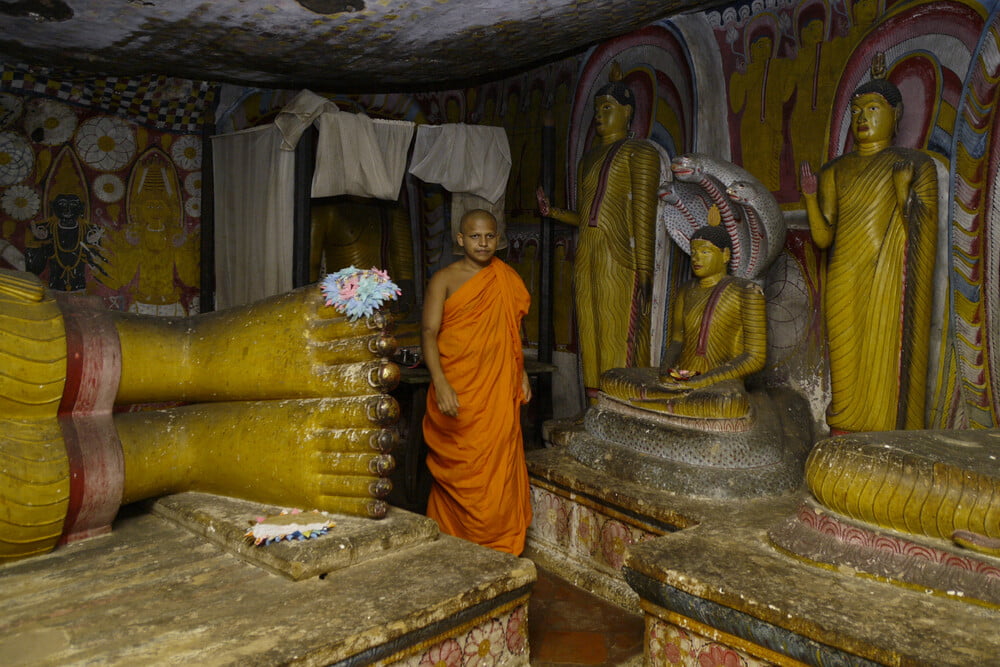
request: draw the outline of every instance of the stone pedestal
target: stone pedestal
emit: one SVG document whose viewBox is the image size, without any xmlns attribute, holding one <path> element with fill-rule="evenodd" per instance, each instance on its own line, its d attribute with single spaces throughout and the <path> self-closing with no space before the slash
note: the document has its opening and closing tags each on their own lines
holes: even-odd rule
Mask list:
<svg viewBox="0 0 1000 667">
<path fill-rule="evenodd" d="M 995 631 L 1000 619 L 998 610 L 936 594 L 934 590 L 902 587 L 860 575 L 851 568 L 819 568 L 789 556 L 773 547 L 767 536 L 768 526 L 787 518 L 790 507 L 786 501 L 769 508 L 757 507 L 753 513 L 740 508 L 724 521 L 708 523 L 630 548 L 624 569 L 625 578 L 640 597 L 646 617 L 645 655 L 648 664 L 698 665 L 701 654 L 713 657 L 711 664 L 757 665 L 932 665 L 936 667 L 996 664 L 1000 653 L 1000 638 Z"/>
<path fill-rule="evenodd" d="M 534 518 L 529 530 L 525 555 L 543 567 L 611 602 L 636 613 L 640 611 L 639 598 L 624 579 L 622 570 L 627 554 L 635 545 L 654 542 L 689 529 L 697 529 L 704 521 L 723 523 L 734 507 L 732 501 L 685 496 L 614 477 L 584 465 L 568 454 L 560 443 L 571 431 L 562 428 L 546 434 L 554 443 L 553 447 L 527 453 L 527 459 L 531 483 Z M 797 496 L 784 496 L 743 500 L 735 507 L 781 506 L 792 512 Z"/>
<path fill-rule="evenodd" d="M 527 454 L 535 512 L 526 554 L 546 568 L 607 599 L 646 616 L 644 659 L 646 665 L 686 665 L 720 664 L 758 667 L 765 665 L 948 665 L 999 664 L 1000 638 L 996 631 L 1000 617 L 997 605 L 937 587 L 894 585 L 855 566 L 830 564 L 820 567 L 776 545 L 773 533 L 808 508 L 810 495 L 804 485 L 782 494 L 736 499 L 716 499 L 683 495 L 622 479 L 580 463 L 566 451 L 566 440 L 578 427 L 563 426 L 548 433 L 550 448 Z M 989 555 L 969 559 L 990 560 Z"/>
<path fill-rule="evenodd" d="M 278 513 L 280 508 L 194 493 L 167 497 L 145 507 L 124 507 L 110 535 L 62 547 L 46 555 L 0 567 L 0 652 L 6 665 L 125 664 L 196 664 L 415 665 L 423 661 L 451 661 L 462 655 L 487 656 L 502 664 L 528 665 L 527 606 L 536 571 L 532 562 L 439 534 L 433 521 L 395 508 L 381 521 L 331 515 L 336 524 L 325 537 L 254 547 L 242 538 L 256 516 Z"/>
<path fill-rule="evenodd" d="M 571 581 L 624 608 L 638 612 L 638 599 L 622 578 L 621 569 L 629 546 L 699 524 L 707 516 L 726 513 L 729 508 L 788 493 L 801 486 L 803 465 L 811 439 L 810 419 L 803 403 L 786 393 L 777 392 L 772 396 L 761 393 L 751 395 L 753 409 L 745 417 L 713 420 L 675 417 L 638 409 L 602 395 L 596 405 L 590 407 L 581 423 L 565 420 L 547 421 L 542 433 L 549 448 L 527 453 L 534 519 L 528 533 L 526 555 Z"/>
</svg>

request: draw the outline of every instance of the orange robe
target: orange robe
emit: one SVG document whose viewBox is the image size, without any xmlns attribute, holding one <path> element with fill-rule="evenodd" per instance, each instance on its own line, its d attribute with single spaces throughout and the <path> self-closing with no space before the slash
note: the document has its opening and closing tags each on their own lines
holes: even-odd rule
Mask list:
<svg viewBox="0 0 1000 667">
<path fill-rule="evenodd" d="M 520 406 L 525 402 L 522 387 L 523 357 L 519 326 L 529 307 L 531 299 L 519 275 L 501 260 L 494 258 L 491 262 L 446 299 L 438 341 L 442 370 L 459 397 L 459 414 L 454 418 L 442 414 L 438 408 L 433 383 L 429 390 L 422 432 L 429 449 L 427 464 L 434 480 L 428 502 L 427 515 L 436 520 L 443 532 L 518 556 L 523 551 L 526 531 L 532 516 L 529 485 L 520 424 Z"/>
</svg>

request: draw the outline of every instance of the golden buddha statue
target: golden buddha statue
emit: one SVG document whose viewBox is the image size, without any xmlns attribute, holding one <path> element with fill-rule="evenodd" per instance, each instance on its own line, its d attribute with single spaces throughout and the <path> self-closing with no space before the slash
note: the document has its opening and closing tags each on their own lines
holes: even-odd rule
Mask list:
<svg viewBox="0 0 1000 667">
<path fill-rule="evenodd" d="M 120 505 L 165 494 L 192 491 L 229 495 L 252 501 L 372 517 L 384 516 L 388 491 L 398 405 L 386 393 L 398 380 L 398 367 L 387 360 L 396 347 L 381 312 L 353 321 L 328 304 L 315 284 L 244 307 L 183 318 L 165 318 L 106 310 L 92 297 L 52 294 L 32 274 L 0 270 L 0 563 L 48 551 L 58 543 L 107 532 Z M 165 403 L 170 406 L 131 411 L 130 405 Z"/>
<path fill-rule="evenodd" d="M 650 336 L 651 298 L 655 260 L 655 232 L 660 174 L 660 159 L 658 149 L 649 141 L 630 138 L 629 125 L 635 110 L 635 95 L 621 79 L 620 69 L 615 69 L 609 83 L 597 90 L 594 99 L 595 144 L 583 155 L 578 166 L 577 211 L 554 208 L 540 189 L 537 194 L 539 210 L 542 215 L 579 228 L 579 240 L 574 266 L 574 288 L 584 386 L 590 400 L 596 399 L 601 373 L 613 368 L 651 365 Z"/>
<path fill-rule="evenodd" d="M 834 432 L 877 431 L 924 428 L 938 213 L 937 173 L 932 158 L 917 150 L 891 146 L 902 111 L 902 97 L 897 87 L 883 78 L 884 66 L 878 61 L 873 69 L 874 78 L 854 91 L 851 103 L 851 127 L 855 149 L 825 164 L 816 176 L 807 161 L 800 168 L 801 189 L 814 243 L 829 252 L 824 288 L 824 317 L 828 336 L 832 397 L 827 420 Z"/>
<path fill-rule="evenodd" d="M 727 271 L 733 243 L 723 227 L 709 225 L 700 228 L 690 237 L 691 261 L 695 278 L 681 287 L 675 300 L 669 342 L 659 368 L 619 368 L 606 371 L 601 378 L 601 391 L 608 396 L 644 409 L 686 417 L 739 419 L 749 412 L 750 402 L 743 383 L 746 377 L 765 368 L 767 342 L 767 326 L 765 302 L 761 288 L 754 282 L 729 275 Z"/>
</svg>

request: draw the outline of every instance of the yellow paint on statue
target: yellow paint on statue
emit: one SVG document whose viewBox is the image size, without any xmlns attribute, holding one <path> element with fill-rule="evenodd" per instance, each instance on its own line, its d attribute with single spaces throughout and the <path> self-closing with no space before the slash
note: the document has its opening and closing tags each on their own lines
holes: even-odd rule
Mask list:
<svg viewBox="0 0 1000 667">
<path fill-rule="evenodd" d="M 112 414 L 124 461 L 122 504 L 183 490 L 219 493 L 261 502 L 373 517 L 383 516 L 387 508 L 381 498 L 389 489 L 385 479 L 394 462 L 386 454 L 396 442 L 391 426 L 398 418 L 398 404 L 384 393 L 399 383 L 399 367 L 385 360 L 395 352 L 395 340 L 385 332 L 389 322 L 380 314 L 352 322 L 328 305 L 315 284 L 247 306 L 189 318 L 157 318 L 110 311 L 91 314 L 105 322 L 88 335 L 101 337 L 113 331 L 121 354 L 120 376 L 88 378 L 119 385 L 114 405 L 170 401 L 190 402 L 182 407 Z M 0 562 L 50 550 L 61 536 L 68 508 L 70 467 L 57 415 L 67 375 L 65 323 L 61 308 L 33 274 L 0 270 L 0 359 L 6 369 L 0 383 Z M 100 345 L 74 352 L 99 355 Z M 114 442 L 80 443 L 84 446 L 115 446 Z"/>
<path fill-rule="evenodd" d="M 740 418 L 748 413 L 751 404 L 742 382 L 747 376 L 763 369 L 766 360 L 767 334 L 766 310 L 762 289 L 751 281 L 727 276 L 727 269 L 731 251 L 726 232 L 720 227 L 709 226 L 696 231 L 691 241 L 691 258 L 695 279 L 681 287 L 674 305 L 670 336 L 658 373 L 650 372 L 656 369 L 612 369 L 601 376 L 601 391 L 610 396 L 648 410 L 686 417 L 705 418 Z"/>
<path fill-rule="evenodd" d="M 932 159 L 923 152 L 891 146 L 902 111 L 902 98 L 897 88 L 881 77 L 885 68 L 874 69 L 875 77 L 856 91 L 851 103 L 851 127 L 856 149 L 824 165 L 817 176 L 806 162 L 801 167 L 802 191 L 814 243 L 830 251 L 824 286 L 824 316 L 829 339 L 832 398 L 827 420 L 831 428 L 847 431 L 875 431 L 924 428 L 938 209 L 937 173 Z"/>
<path fill-rule="evenodd" d="M 602 371 L 628 366 L 646 366 L 650 364 L 650 314 L 654 261 L 656 208 L 660 169 L 659 153 L 650 141 L 628 139 L 630 122 L 634 112 L 634 94 L 622 81 L 620 68 L 615 67 L 609 83 L 597 91 L 594 100 L 595 143 L 583 156 L 578 166 L 578 198 L 576 211 L 553 208 L 543 193 L 539 193 L 539 204 L 542 214 L 564 223 L 580 227 L 579 243 L 574 261 L 574 291 L 584 386 L 591 398 L 595 400 Z"/>
<path fill-rule="evenodd" d="M 66 347 L 63 318 L 53 298 L 33 276 L 0 269 L 0 340 L 0 365 L 4 370 L 0 377 L 0 530 L 0 562 L 51 550 L 60 538 L 69 501 L 69 462 L 56 416 L 65 385 Z"/>
</svg>

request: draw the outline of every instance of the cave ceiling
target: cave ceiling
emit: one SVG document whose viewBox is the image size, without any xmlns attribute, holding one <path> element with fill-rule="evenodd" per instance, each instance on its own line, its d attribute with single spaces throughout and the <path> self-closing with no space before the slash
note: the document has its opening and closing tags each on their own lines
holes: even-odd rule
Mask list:
<svg viewBox="0 0 1000 667">
<path fill-rule="evenodd" d="M 704 0 L 35 0 L 0 0 L 0 60 L 118 75 L 157 74 L 270 88 L 307 88 L 327 92 L 385 92 L 440 89 L 485 82 L 577 53 L 595 44 L 679 13 L 722 7 L 730 2 Z"/>
</svg>

